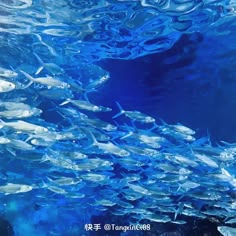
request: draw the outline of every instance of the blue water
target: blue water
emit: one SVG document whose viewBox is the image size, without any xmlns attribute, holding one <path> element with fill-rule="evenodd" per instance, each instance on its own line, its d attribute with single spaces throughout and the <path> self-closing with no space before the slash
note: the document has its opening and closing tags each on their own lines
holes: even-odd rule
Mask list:
<svg viewBox="0 0 236 236">
<path fill-rule="evenodd" d="M 82 1 L 68 0 L 49 1 L 41 0 L 1 0 L 0 5 L 0 127 L 0 137 L 8 140 L 1 141 L 0 196 L 0 216 L 9 222 L 16 236 L 45 235 L 79 236 L 84 235 L 199 235 L 220 235 L 216 228 L 223 225 L 235 227 L 235 223 L 225 223 L 236 216 L 235 197 L 236 186 L 235 171 L 236 114 L 235 109 L 236 80 L 235 73 L 236 31 L 235 27 L 236 1 L 190 0 L 186 1 L 168 0 L 153 1 L 95 0 Z M 106 223 L 122 226 L 142 224 L 150 225 L 151 230 L 135 231 L 106 231 L 102 228 Z M 25 108 L 18 108 L 21 102 L 38 109 L 42 112 L 27 117 L 12 115 L 8 117 L 2 113 L 8 111 L 23 112 Z M 138 112 L 153 118 L 155 122 L 146 123 L 124 114 L 114 117 L 120 112 L 117 102 L 127 111 Z M 85 110 L 71 103 L 69 99 L 86 101 L 105 108 L 107 112 L 96 112 Z M 46 128 L 46 133 L 34 128 L 25 131 L 22 124 L 13 127 L 12 122 L 19 124 L 19 120 Z M 188 136 L 183 131 L 173 132 L 176 124 L 191 128 L 195 132 Z M 163 137 L 166 141 L 144 142 L 141 135 Z M 208 157 L 215 163 L 207 163 L 194 156 L 200 153 Z M 194 182 L 197 186 L 178 190 L 187 180 Z M 65 83 L 65 87 L 48 83 L 49 77 Z M 102 128 L 102 120 L 113 126 L 114 130 Z M 111 143 L 121 150 L 123 154 L 107 148 Z M 102 226 L 98 230 L 86 228 L 89 224 Z M 220 159 L 224 153 L 231 155 L 229 160 Z M 96 141 L 105 145 L 105 149 L 96 147 Z M 14 235 L 9 231 L 2 234 L 0 226 L 0 236 Z M 186 161 L 175 159 L 180 155 L 187 157 Z M 18 184 L 17 189 L 10 189 L 9 184 Z M 193 195 L 207 192 L 207 196 Z M 43 82 L 37 82 L 37 78 L 43 78 Z M 185 221 L 182 225 L 174 220 Z M 77 152 L 85 156 L 76 157 Z M 179 173 L 185 169 L 190 173 Z M 21 188 L 29 186 L 29 191 Z M 90 174 L 99 176 L 89 178 Z M 9 71 L 17 74 L 10 76 Z M 101 78 L 108 78 L 104 83 Z M 143 188 L 134 190 L 135 186 Z M 187 216 L 189 210 L 193 215 Z M 187 160 L 196 162 L 189 164 Z"/>
</svg>

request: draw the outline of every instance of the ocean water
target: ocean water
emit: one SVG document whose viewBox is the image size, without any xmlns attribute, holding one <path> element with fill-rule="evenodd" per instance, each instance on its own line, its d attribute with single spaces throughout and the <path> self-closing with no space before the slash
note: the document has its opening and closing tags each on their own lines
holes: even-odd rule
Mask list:
<svg viewBox="0 0 236 236">
<path fill-rule="evenodd" d="M 0 236 L 14 235 L 19 236 L 37 235 L 42 236 L 91 236 L 95 235 L 140 236 L 195 236 L 236 235 L 236 110 L 236 77 L 235 73 L 236 55 L 235 1 L 191 0 L 90 0 L 86 1 L 72 0 L 47 1 L 43 0 L 0 0 L 0 151 L 1 155 L 0 180 Z"/>
</svg>

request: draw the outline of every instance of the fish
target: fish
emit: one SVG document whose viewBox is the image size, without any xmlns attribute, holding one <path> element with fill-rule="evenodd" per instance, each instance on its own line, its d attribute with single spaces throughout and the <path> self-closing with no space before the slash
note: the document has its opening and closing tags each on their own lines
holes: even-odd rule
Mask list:
<svg viewBox="0 0 236 236">
<path fill-rule="evenodd" d="M 12 194 L 23 193 L 31 191 L 33 188 L 33 187 L 29 185 L 21 184 L 8 183 L 5 185 L 1 185 L 0 188 L 0 193 L 2 193 L 6 195 Z"/>
<path fill-rule="evenodd" d="M 4 122 L 4 121 L 0 119 L 0 128 L 4 127 L 8 127 L 17 131 L 20 131 L 29 133 L 33 133 L 37 134 L 44 133 L 48 131 L 48 129 L 42 126 L 37 125 L 27 122 L 20 120 L 9 122 Z"/>
<path fill-rule="evenodd" d="M 22 140 L 18 139 L 14 139 L 12 138 L 11 137 L 10 142 L 8 146 L 14 148 L 12 149 L 16 149 L 24 151 L 30 151 L 34 150 L 34 147 L 26 142 Z"/>
<path fill-rule="evenodd" d="M 235 224 L 236 222 L 236 217 L 230 219 L 226 221 L 225 220 L 225 224 Z"/>
<path fill-rule="evenodd" d="M 91 82 L 85 87 L 85 91 L 88 92 L 94 91 L 95 90 L 106 82 L 107 82 L 110 77 L 109 73 L 107 74 L 106 74 L 95 80 Z"/>
<path fill-rule="evenodd" d="M 104 153 L 112 154 L 118 156 L 122 157 L 129 156 L 130 154 L 129 152 L 122 148 L 121 148 L 118 146 L 109 141 L 105 143 L 99 142 L 96 139 L 93 134 L 89 131 L 88 133 L 91 139 L 92 143 L 87 149 L 90 147 L 96 147 L 103 151 L 104 151 Z M 86 130 L 85 132 L 87 132 Z"/>
<path fill-rule="evenodd" d="M 169 128 L 177 132 L 187 135 L 194 135 L 195 133 L 195 131 L 181 124 L 176 124 L 178 125 L 168 125 Z"/>
<path fill-rule="evenodd" d="M 226 226 L 218 226 L 217 229 L 223 236 L 235 236 L 236 234 L 236 228 L 234 228 Z"/>
<path fill-rule="evenodd" d="M 187 127 L 182 125 L 183 124 L 178 124 L 174 125 L 172 124 L 168 124 L 164 121 L 161 118 L 162 126 L 157 126 L 157 127 L 161 132 L 163 134 L 173 137 L 177 140 L 179 139 L 187 141 L 193 142 L 196 140 L 194 136 L 193 136 L 195 133 L 195 131 Z"/>
<path fill-rule="evenodd" d="M 149 220 L 152 222 L 162 223 L 166 223 L 171 221 L 171 218 L 169 216 L 165 215 L 159 215 L 152 213 L 154 214 L 148 214 L 144 215 L 144 219 Z"/>
<path fill-rule="evenodd" d="M 33 43 L 34 46 L 39 44 L 40 46 L 40 44 L 46 47 L 52 56 L 58 56 L 58 55 L 54 48 L 52 47 L 48 44 L 43 41 L 41 36 L 39 34 L 35 33 L 33 34 L 35 35 L 39 42 Z M 37 53 L 36 55 L 38 56 Z M 41 58 L 40 61 L 41 63 Z"/>
<path fill-rule="evenodd" d="M 217 192 L 215 192 L 211 191 L 213 192 L 207 191 L 201 192 L 198 190 L 199 191 L 195 191 L 188 193 L 188 196 L 190 196 L 197 199 L 204 200 L 218 200 L 222 198 L 222 196 Z"/>
<path fill-rule="evenodd" d="M 0 144 L 7 144 L 11 142 L 12 141 L 8 138 L 4 137 L 0 137 Z"/>
<path fill-rule="evenodd" d="M 87 181 L 96 182 L 100 183 L 105 182 L 109 179 L 109 177 L 103 174 L 88 173 L 86 174 L 81 175 L 81 177 L 82 179 Z"/>
<path fill-rule="evenodd" d="M 32 108 L 29 110 L 19 110 L 21 109 L 14 110 L 10 110 L 0 111 L 0 117 L 2 117 L 8 119 L 20 119 L 27 118 L 33 116 L 39 116 L 42 112 L 42 110 L 37 108 Z"/>
<path fill-rule="evenodd" d="M 75 171 L 78 171 L 80 169 L 78 165 L 70 159 L 63 157 L 65 156 L 60 156 L 60 154 L 54 153 L 53 152 L 53 156 L 47 153 L 45 154 L 44 154 L 41 160 L 41 163 L 45 162 L 49 162 L 53 165 L 63 169 L 67 169 Z"/>
<path fill-rule="evenodd" d="M 140 112 L 141 111 L 125 111 L 121 106 L 119 103 L 120 102 L 116 102 L 117 105 L 120 111 L 120 112 L 113 116 L 112 118 L 114 119 L 124 114 L 126 116 L 132 120 L 137 121 L 143 123 L 154 123 L 155 121 L 156 120 L 152 117 Z"/>
<path fill-rule="evenodd" d="M 187 222 L 183 220 L 176 220 L 169 222 L 175 224 L 180 225 L 188 223 Z"/>
<path fill-rule="evenodd" d="M 0 67 L 0 77 L 2 77 L 8 79 L 12 79 L 18 76 L 18 73 L 12 70 L 7 69 L 2 67 Z"/>
<path fill-rule="evenodd" d="M 197 162 L 182 155 L 177 154 L 177 155 L 168 154 L 164 157 L 167 159 L 174 162 L 183 164 L 184 165 L 192 167 L 197 167 L 199 164 Z"/>
<path fill-rule="evenodd" d="M 62 89 L 65 85 L 66 88 L 68 85 L 65 84 L 59 87 L 56 87 L 58 86 L 52 88 L 38 91 L 38 93 L 40 96 L 55 100 L 63 100 L 71 98 L 73 98 L 73 94 L 72 93 L 68 88 Z M 71 86 L 70 84 L 69 86 Z"/>
<path fill-rule="evenodd" d="M 14 83 L 1 79 L 0 80 L 0 93 L 3 93 L 12 91 L 16 89 L 16 85 Z"/>
<path fill-rule="evenodd" d="M 22 70 L 19 71 L 25 76 L 25 77 L 31 81 L 31 83 L 27 86 L 29 86 L 33 83 L 38 83 L 47 86 L 49 88 L 55 87 L 54 88 L 66 89 L 70 88 L 70 85 L 68 83 L 58 80 L 60 79 L 55 79 L 55 78 L 50 76 L 42 77 L 35 78 L 31 76 L 31 75 L 26 72 Z"/>
<path fill-rule="evenodd" d="M 120 200 L 119 200 L 115 203 L 121 207 L 128 209 L 130 209 L 134 208 L 134 205 L 130 203 Z"/>
<path fill-rule="evenodd" d="M 32 221 L 45 221 L 49 216 L 55 226 L 57 217 L 63 215 L 70 218 L 72 211 L 75 216 L 83 215 L 83 222 L 87 216 L 96 215 L 123 216 L 128 223 L 158 223 L 181 224 L 189 223 L 189 217 L 201 219 L 212 219 L 219 224 L 234 225 L 236 208 L 235 198 L 236 180 L 234 171 L 236 154 L 236 143 L 221 142 L 216 144 L 210 140 L 210 135 L 202 137 L 192 127 L 188 127 L 183 123 L 175 122 L 168 124 L 160 119 L 154 111 L 148 114 L 134 106 L 126 110 L 120 105 L 121 101 L 116 100 L 117 112 L 110 107 L 103 106 L 103 90 L 113 76 L 87 58 L 85 64 L 82 52 L 71 55 L 63 55 L 66 49 L 58 47 L 60 41 L 72 46 L 79 44 L 79 50 L 86 51 L 83 42 L 93 40 L 94 32 L 86 26 L 75 34 L 70 34 L 68 22 L 75 12 L 78 16 L 77 23 L 84 19 L 79 16 L 84 12 L 74 11 L 70 7 L 76 4 L 71 0 L 68 16 L 66 4 L 60 2 L 49 4 L 45 9 L 38 8 L 36 1 L 32 8 L 20 12 L 11 10 L 18 7 L 12 4 L 1 12 L 9 17 L 2 17 L 3 22 L 0 30 L 5 33 L 1 35 L 4 49 L 6 45 L 11 48 L 3 60 L 4 64 L 9 59 L 7 67 L 11 68 L 10 64 L 19 67 L 16 71 L 0 67 L 0 123 L 1 181 L 0 192 L 3 204 L 12 207 L 8 194 L 19 194 L 18 202 L 23 213 L 26 202 L 36 202 L 40 207 L 36 207 Z M 85 232 L 61 232 L 60 224 L 55 231 L 64 235 L 81 235 Z M 60 15 L 54 14 L 53 10 L 56 5 L 61 7 Z M 18 51 L 23 53 L 16 58 L 19 62 L 13 60 Z M 22 0 L 19 7 L 23 7 L 28 0 Z M 36 234 L 46 227 L 42 223 Z M 90 53 L 96 61 L 100 56 Z M 73 38 L 63 39 L 63 34 Z M 57 23 L 60 17 L 65 23 Z M 56 217 L 51 209 L 57 209 Z M 6 216 L 11 218 L 11 211 L 9 216 L 6 210 Z M 38 226 L 35 222 L 27 223 Z M 50 214 L 45 217 L 44 211 Z M 71 226 L 67 230 L 75 230 Z M 36 30 L 37 34 L 30 32 Z"/>
<path fill-rule="evenodd" d="M 117 126 L 114 125 L 99 119 L 92 119 L 86 116 L 80 115 L 81 121 L 85 123 L 87 125 L 89 125 L 95 127 L 95 128 L 98 127 L 103 130 L 107 131 L 108 132 L 116 131 L 117 130 Z"/>
<path fill-rule="evenodd" d="M 44 68 L 53 75 L 63 74 L 64 72 L 64 70 L 56 64 L 54 63 L 48 62 L 50 63 L 44 63 L 40 57 L 39 56 L 39 55 L 34 52 L 33 55 L 34 53 L 34 55 L 37 59 L 40 65 L 40 66 L 37 70 L 35 74 L 36 75 L 38 75 Z"/>
<path fill-rule="evenodd" d="M 0 107 L 2 107 L 6 109 L 7 110 L 29 110 L 33 108 L 31 106 L 27 104 L 22 102 L 22 98 L 20 99 L 14 99 L 14 101 L 6 101 L 0 100 Z M 23 98 L 23 101 L 27 99 L 25 98 Z"/>
<path fill-rule="evenodd" d="M 158 155 L 158 151 L 154 149 L 146 148 L 137 147 L 135 146 L 125 145 L 124 147 L 128 152 L 133 154 L 145 156 L 149 156 L 151 157 L 156 156 Z"/>
<path fill-rule="evenodd" d="M 191 189 L 193 189 L 199 187 L 200 185 L 201 184 L 190 181 L 186 181 L 186 182 L 179 184 L 179 189 L 178 187 L 177 192 L 182 189 L 182 190 L 187 191 Z"/>
<path fill-rule="evenodd" d="M 47 189 L 50 190 L 50 191 L 55 193 L 64 195 L 68 193 L 62 188 L 55 186 L 51 186 L 53 185 L 49 186 L 48 185 Z"/>
<path fill-rule="evenodd" d="M 151 195 L 152 193 L 147 189 L 146 188 L 136 184 L 132 184 L 128 183 L 128 187 L 134 191 L 135 192 L 145 195 Z"/>
<path fill-rule="evenodd" d="M 60 106 L 62 106 L 68 103 L 72 103 L 75 106 L 83 110 L 85 110 L 95 112 L 109 112 L 113 109 L 109 108 L 95 105 L 87 101 L 83 100 L 77 100 L 67 99 L 67 100 L 60 104 Z"/>
</svg>

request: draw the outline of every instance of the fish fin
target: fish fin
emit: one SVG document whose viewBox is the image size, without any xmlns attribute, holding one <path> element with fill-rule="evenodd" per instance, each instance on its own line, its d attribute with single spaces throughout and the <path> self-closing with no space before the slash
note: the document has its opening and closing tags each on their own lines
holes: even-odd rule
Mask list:
<svg viewBox="0 0 236 236">
<path fill-rule="evenodd" d="M 176 220 L 177 216 L 182 213 L 184 205 L 183 203 L 180 203 L 178 208 L 176 209 L 175 209 L 174 213 L 175 211 L 174 220 Z"/>
<path fill-rule="evenodd" d="M 85 90 L 85 93 L 83 95 L 86 101 L 90 102 L 88 96 L 88 91 Z"/>
<path fill-rule="evenodd" d="M 34 53 L 33 53 L 37 59 L 40 64 L 40 66 L 35 73 L 35 75 L 37 75 L 42 71 L 44 67 L 44 63 L 41 58 L 40 58 L 38 54 Z"/>
<path fill-rule="evenodd" d="M 37 53 L 33 52 L 35 53 L 33 53 L 35 57 L 36 57 L 38 61 L 41 65 L 42 67 L 44 64 L 44 63 Z"/>
<path fill-rule="evenodd" d="M 186 144 L 187 146 L 190 150 L 193 155 L 194 153 L 194 151 L 191 144 Z"/>
<path fill-rule="evenodd" d="M 51 177 L 46 176 L 46 179 L 51 182 L 53 182 L 53 179 L 49 178 Z"/>
<path fill-rule="evenodd" d="M 26 72 L 22 70 L 19 71 L 25 76 L 25 77 L 31 81 L 35 82 L 35 80 L 31 75 Z"/>
<path fill-rule="evenodd" d="M 5 122 L 4 121 L 0 119 L 0 129 L 4 127 L 5 126 Z"/>
<path fill-rule="evenodd" d="M 159 118 L 160 122 L 161 120 L 162 125 L 167 126 L 168 125 L 163 119 Z"/>
<path fill-rule="evenodd" d="M 95 137 L 91 131 L 82 127 L 81 126 L 81 130 L 86 134 L 88 138 L 91 142 L 91 144 L 85 148 L 87 149 L 93 146 L 97 146 L 98 144 L 98 142 Z"/>
<path fill-rule="evenodd" d="M 116 114 L 116 115 L 112 117 L 113 119 L 118 117 L 125 113 L 125 111 L 119 103 L 120 102 L 116 102 L 116 104 L 118 107 L 120 111 L 120 112 Z"/>
<path fill-rule="evenodd" d="M 212 143 L 211 143 L 209 130 L 207 128 L 207 134 L 209 145 L 212 146 Z"/>
<path fill-rule="evenodd" d="M 91 139 L 92 140 L 92 144 L 93 146 L 97 146 L 98 142 L 95 137 L 91 131 L 88 131 Z"/>
<path fill-rule="evenodd" d="M 51 159 L 49 159 L 47 154 L 45 154 L 42 158 L 40 162 L 41 163 L 45 162 L 49 160 Z"/>
<path fill-rule="evenodd" d="M 16 71 L 13 66 L 10 66 L 10 68 L 14 71 Z"/>
<path fill-rule="evenodd" d="M 220 143 L 222 143 L 227 146 L 232 146 L 232 143 L 231 143 L 224 141 L 220 141 Z M 220 147 L 220 144 L 219 145 Z"/>
<path fill-rule="evenodd" d="M 61 113 L 63 112 L 57 111 L 55 112 L 57 113 L 62 117 L 65 119 L 68 119 L 68 117 L 65 117 L 67 116 Z"/>
<path fill-rule="evenodd" d="M 158 124 L 157 126 L 156 122 L 154 122 L 152 127 L 146 131 L 151 131 L 149 132 L 153 131 L 153 130 L 158 128 Z"/>
<path fill-rule="evenodd" d="M 67 100 L 58 105 L 61 106 L 62 106 L 69 103 L 71 100 L 70 99 L 65 99 Z"/>
<path fill-rule="evenodd" d="M 6 150 L 14 156 L 16 156 L 16 154 L 14 150 L 13 150 L 9 147 L 7 147 Z"/>
<path fill-rule="evenodd" d="M 25 89 L 32 85 L 33 83 L 33 81 L 30 81 L 29 83 L 19 88 L 20 89 L 24 90 Z"/>
<path fill-rule="evenodd" d="M 179 191 L 181 188 L 181 184 L 179 184 L 179 186 L 176 192 L 180 192 Z"/>
<path fill-rule="evenodd" d="M 48 184 L 44 182 L 46 181 L 42 180 L 42 185 L 41 183 L 39 187 L 38 185 L 38 188 L 48 188 Z"/>
<path fill-rule="evenodd" d="M 135 133 L 131 131 L 129 132 L 125 135 L 120 138 L 120 139 L 124 139 L 128 137 L 133 135 Z"/>
<path fill-rule="evenodd" d="M 32 139 L 36 137 L 32 135 L 29 135 L 25 141 L 26 142 L 30 141 Z"/>
<path fill-rule="evenodd" d="M 37 75 L 42 71 L 44 67 L 42 66 L 40 66 L 35 73 L 35 75 Z"/>
</svg>

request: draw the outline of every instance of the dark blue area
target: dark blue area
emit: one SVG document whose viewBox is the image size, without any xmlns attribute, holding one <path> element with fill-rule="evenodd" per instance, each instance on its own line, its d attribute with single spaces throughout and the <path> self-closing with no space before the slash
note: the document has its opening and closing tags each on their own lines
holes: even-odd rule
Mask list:
<svg viewBox="0 0 236 236">
<path fill-rule="evenodd" d="M 156 119 L 160 118 L 167 122 L 173 124 L 177 122 L 184 124 L 192 128 L 198 132 L 199 137 L 209 135 L 213 141 L 219 141 L 223 140 L 233 142 L 236 140 L 235 129 L 236 131 L 236 112 L 234 112 L 235 103 L 233 99 L 233 95 L 231 86 L 235 86 L 235 82 L 231 79 L 225 78 L 224 71 L 218 72 L 217 65 L 222 68 L 222 61 L 218 58 L 211 57 L 212 45 L 217 49 L 219 42 L 214 38 L 210 39 L 199 33 L 184 34 L 177 43 L 170 49 L 164 52 L 159 53 L 146 56 L 132 60 L 123 60 L 107 59 L 99 62 L 99 65 L 111 73 L 111 78 L 102 92 L 96 100 L 103 102 L 109 106 L 114 107 L 114 101 L 119 101 L 126 110 L 136 109 L 155 117 Z M 216 67 L 208 68 L 204 61 L 200 61 L 202 56 L 210 64 L 216 64 Z"/>
</svg>

